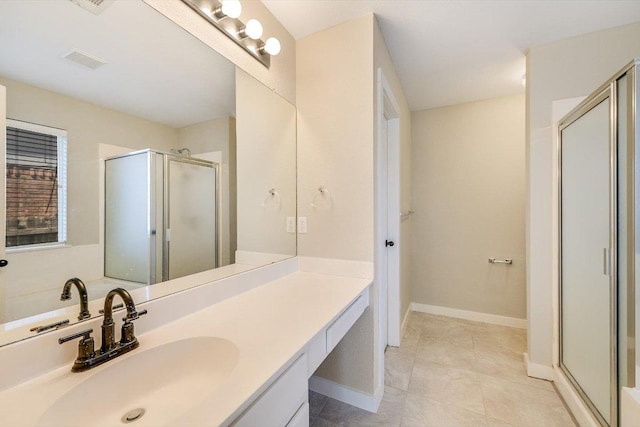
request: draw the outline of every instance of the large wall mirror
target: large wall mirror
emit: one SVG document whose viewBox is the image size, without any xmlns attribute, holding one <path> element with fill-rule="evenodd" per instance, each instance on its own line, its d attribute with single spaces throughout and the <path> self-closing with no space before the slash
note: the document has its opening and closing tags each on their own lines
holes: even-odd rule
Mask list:
<svg viewBox="0 0 640 427">
<path fill-rule="evenodd" d="M 0 271 L 0 346 L 36 335 L 53 322 L 79 322 L 79 293 L 71 282 L 71 299 L 61 302 L 62 288 L 69 279 L 79 278 L 87 288 L 90 316 L 95 317 L 106 292 L 115 287 L 127 288 L 137 303 L 296 255 L 296 233 L 286 232 L 287 217 L 296 217 L 295 107 L 140 0 L 105 2 L 106 7 L 98 13 L 77 5 L 82 1 L 54 0 L 38 2 L 0 2 L 0 85 L 6 87 L 6 161 L 0 165 L 3 181 L 0 190 L 0 221 L 4 224 L 0 257 L 9 261 Z"/>
</svg>

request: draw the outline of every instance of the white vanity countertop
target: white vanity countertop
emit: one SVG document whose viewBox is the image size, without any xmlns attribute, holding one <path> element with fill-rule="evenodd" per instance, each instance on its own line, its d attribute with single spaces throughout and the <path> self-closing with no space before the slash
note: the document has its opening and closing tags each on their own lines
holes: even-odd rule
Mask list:
<svg viewBox="0 0 640 427">
<path fill-rule="evenodd" d="M 313 337 L 329 324 L 371 284 L 372 280 L 305 272 L 296 272 L 270 282 L 138 336 L 140 348 L 84 373 L 71 373 L 69 365 L 0 393 L 0 421 L 7 426 L 38 426 L 39 419 L 58 397 L 91 376 L 140 352 L 171 342 L 191 337 L 212 336 L 229 340 L 239 349 L 238 363 L 222 386 L 201 402 L 188 415 L 176 414 L 175 420 L 167 419 L 167 425 L 225 425 L 231 422 L 256 398 L 262 393 L 270 381 L 282 373 L 289 363 L 298 356 Z M 148 318 L 163 314 L 151 312 L 137 322 L 143 323 Z M 99 390 L 95 390 L 96 399 L 109 399 Z M 194 396 L 176 396 L 176 399 L 190 399 Z M 69 420 L 72 424 L 73 414 L 69 413 Z M 121 336 L 117 326 L 116 338 Z M 145 424 L 142 418 L 139 426 Z"/>
</svg>

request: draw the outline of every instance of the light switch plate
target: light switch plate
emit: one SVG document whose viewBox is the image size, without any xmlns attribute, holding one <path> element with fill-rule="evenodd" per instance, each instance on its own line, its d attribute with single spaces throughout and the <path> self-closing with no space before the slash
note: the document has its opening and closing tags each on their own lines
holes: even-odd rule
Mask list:
<svg viewBox="0 0 640 427">
<path fill-rule="evenodd" d="M 287 217 L 286 220 L 286 229 L 287 233 L 295 233 L 296 231 L 296 221 L 295 217 Z"/>
<path fill-rule="evenodd" d="M 307 217 L 298 217 L 298 233 L 299 233 L 303 234 L 308 232 L 307 229 Z"/>
</svg>

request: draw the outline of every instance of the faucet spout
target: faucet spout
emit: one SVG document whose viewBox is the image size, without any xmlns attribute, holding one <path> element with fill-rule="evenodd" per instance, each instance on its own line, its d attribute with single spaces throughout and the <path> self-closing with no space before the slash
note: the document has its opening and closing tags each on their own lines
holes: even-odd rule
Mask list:
<svg viewBox="0 0 640 427">
<path fill-rule="evenodd" d="M 122 288 L 115 288 L 106 295 L 104 303 L 104 317 L 102 327 L 102 352 L 116 348 L 113 315 L 113 300 L 116 295 L 120 296 L 124 303 L 127 313 L 125 320 L 127 322 L 137 319 L 139 315 L 134 304 L 133 299 L 128 291 Z"/>
<path fill-rule="evenodd" d="M 63 301 L 71 299 L 71 286 L 74 284 L 78 291 L 80 299 L 80 312 L 77 319 L 82 320 L 92 317 L 88 309 L 88 295 L 86 287 L 84 283 L 78 278 L 71 278 L 65 282 L 61 295 L 60 300 Z"/>
</svg>

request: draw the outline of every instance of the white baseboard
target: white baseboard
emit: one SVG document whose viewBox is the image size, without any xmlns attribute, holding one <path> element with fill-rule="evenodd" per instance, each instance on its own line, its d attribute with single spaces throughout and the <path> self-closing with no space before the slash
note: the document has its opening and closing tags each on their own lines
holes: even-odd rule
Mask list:
<svg viewBox="0 0 640 427">
<path fill-rule="evenodd" d="M 412 302 L 410 306 L 413 311 L 445 316 L 480 322 L 523 329 L 527 329 L 527 320 L 484 313 L 463 310 L 439 306 L 430 305 Z"/>
<path fill-rule="evenodd" d="M 640 427 L 640 390 L 623 387 L 621 395 L 621 425 L 624 427 Z"/>
<path fill-rule="evenodd" d="M 558 366 L 553 366 L 554 376 L 554 384 L 578 423 L 582 427 L 596 427 L 600 426 L 586 405 L 573 388 Z"/>
<path fill-rule="evenodd" d="M 411 306 L 411 304 L 410 303 L 405 314 L 403 320 L 401 324 L 401 327 L 400 336 L 402 340 L 402 336 L 403 336 L 407 326 L 409 316 L 411 311 L 412 311 Z"/>
<path fill-rule="evenodd" d="M 377 388 L 375 395 L 370 395 L 366 393 L 352 389 L 343 385 L 334 382 L 317 376 L 312 376 L 309 380 L 309 389 L 328 397 L 373 413 L 376 413 L 381 403 L 384 391 L 384 386 Z"/>
<path fill-rule="evenodd" d="M 524 358 L 525 368 L 528 376 L 536 378 L 550 381 L 554 381 L 555 376 L 554 372 L 553 367 L 541 364 L 533 363 L 529 360 L 528 353 L 524 353 Z"/>
</svg>

